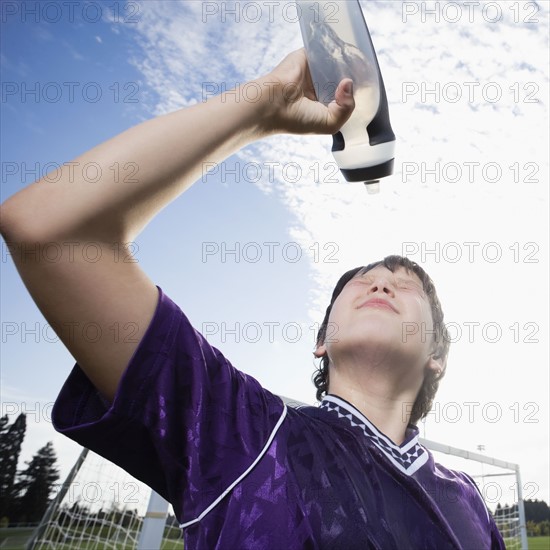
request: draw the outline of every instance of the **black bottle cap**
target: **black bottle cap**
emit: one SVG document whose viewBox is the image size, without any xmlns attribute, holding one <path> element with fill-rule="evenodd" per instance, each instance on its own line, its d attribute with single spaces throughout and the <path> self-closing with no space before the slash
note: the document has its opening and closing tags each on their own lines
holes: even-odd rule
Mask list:
<svg viewBox="0 0 550 550">
<path fill-rule="evenodd" d="M 348 182 L 363 182 L 373 180 L 378 180 L 393 174 L 394 164 L 394 158 L 381 164 L 365 168 L 349 169 L 341 169 L 342 174 Z"/>
</svg>

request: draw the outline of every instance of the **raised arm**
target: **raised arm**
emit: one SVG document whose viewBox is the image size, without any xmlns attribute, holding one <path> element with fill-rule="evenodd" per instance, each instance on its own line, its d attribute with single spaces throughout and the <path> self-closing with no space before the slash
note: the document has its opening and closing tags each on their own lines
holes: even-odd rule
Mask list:
<svg viewBox="0 0 550 550">
<path fill-rule="evenodd" d="M 107 399 L 113 399 L 121 376 L 152 318 L 157 301 L 157 289 L 121 244 L 131 242 L 155 215 L 196 181 L 207 163 L 218 163 L 248 143 L 275 133 L 335 133 L 350 116 L 354 105 L 352 96 L 344 92 L 345 80 L 338 87 L 335 102 L 327 108 L 316 101 L 303 49 L 290 55 L 271 73 L 253 82 L 262 93 L 258 102 L 246 101 L 241 88 L 188 108 L 150 120 L 132 128 L 83 154 L 63 167 L 60 177 L 48 175 L 9 198 L 1 207 L 0 227 L 21 277 L 39 309 L 92 382 Z M 101 176 L 97 182 L 91 184 L 82 169 L 93 165 Z M 45 248 L 64 251 L 56 261 L 45 261 Z M 93 258 L 83 254 L 84 250 L 93 252 Z"/>
</svg>

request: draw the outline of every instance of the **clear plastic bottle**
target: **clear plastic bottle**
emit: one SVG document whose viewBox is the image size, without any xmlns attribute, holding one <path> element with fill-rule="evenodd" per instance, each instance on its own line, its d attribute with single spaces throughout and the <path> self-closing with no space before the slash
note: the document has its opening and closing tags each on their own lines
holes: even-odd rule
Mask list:
<svg viewBox="0 0 550 550">
<path fill-rule="evenodd" d="M 347 181 L 362 181 L 373 185 L 368 191 L 375 192 L 379 179 L 393 173 L 395 138 L 390 123 L 386 93 L 377 58 L 359 0 L 332 1 L 328 0 L 296 0 L 301 29 L 311 74 L 318 100 L 326 105 L 333 101 L 337 86 L 343 78 L 351 78 L 354 82 L 354 95 L 356 107 L 351 117 L 334 138 L 332 151 L 335 159 Z"/>
</svg>

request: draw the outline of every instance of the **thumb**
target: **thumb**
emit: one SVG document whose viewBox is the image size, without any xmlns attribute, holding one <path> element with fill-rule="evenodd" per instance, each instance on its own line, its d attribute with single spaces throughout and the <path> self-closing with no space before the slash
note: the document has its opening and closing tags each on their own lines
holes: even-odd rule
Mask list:
<svg viewBox="0 0 550 550">
<path fill-rule="evenodd" d="M 353 81 L 350 79 L 343 79 L 339 84 L 335 93 L 335 100 L 328 105 L 329 117 L 328 121 L 331 132 L 334 133 L 338 132 L 345 123 L 349 119 L 355 108 L 355 101 L 353 95 Z"/>
</svg>

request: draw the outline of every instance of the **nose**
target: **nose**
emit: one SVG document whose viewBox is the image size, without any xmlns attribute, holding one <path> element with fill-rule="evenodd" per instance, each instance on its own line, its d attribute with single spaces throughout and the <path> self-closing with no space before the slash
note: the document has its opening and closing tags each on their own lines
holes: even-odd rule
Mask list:
<svg viewBox="0 0 550 550">
<path fill-rule="evenodd" d="M 368 294 L 381 293 L 385 294 L 391 297 L 395 296 L 393 284 L 391 282 L 390 278 L 384 275 L 385 274 L 380 274 L 374 279 L 369 288 Z"/>
</svg>

